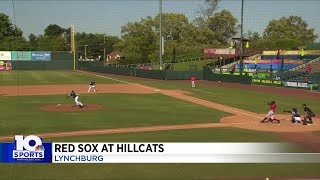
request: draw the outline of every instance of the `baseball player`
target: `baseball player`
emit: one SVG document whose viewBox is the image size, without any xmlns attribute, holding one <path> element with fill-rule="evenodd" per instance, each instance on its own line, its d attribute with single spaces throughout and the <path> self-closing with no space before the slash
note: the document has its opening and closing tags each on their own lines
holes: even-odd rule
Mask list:
<svg viewBox="0 0 320 180">
<path fill-rule="evenodd" d="M 72 90 L 71 92 L 67 97 L 71 96 L 72 97 L 74 98 L 76 104 L 79 108 L 83 108 L 84 106 L 79 100 L 78 102 L 79 95 L 74 92 L 76 91 Z"/>
<path fill-rule="evenodd" d="M 96 92 L 95 85 L 96 85 L 94 80 L 93 80 L 89 83 L 89 87 L 88 92 L 92 92 L 91 91 L 92 88 L 94 92 Z"/>
<path fill-rule="evenodd" d="M 315 115 L 309 107 L 308 108 L 306 104 L 303 104 L 302 106 L 304 110 L 305 114 L 304 120 L 303 121 L 303 125 L 308 125 L 308 123 L 310 124 L 314 124 L 313 123 L 312 117 L 315 117 Z"/>
<path fill-rule="evenodd" d="M 196 79 L 193 75 L 191 78 L 192 89 L 193 88 L 197 87 L 196 86 L 195 83 Z"/>
<path fill-rule="evenodd" d="M 292 120 L 291 118 L 292 122 L 292 123 L 296 124 L 301 123 L 302 120 L 300 114 L 297 109 L 298 108 L 293 108 L 292 111 L 288 111 L 284 110 L 284 112 L 287 112 L 292 114 Z"/>
<path fill-rule="evenodd" d="M 274 101 L 270 101 L 272 102 L 267 104 L 270 106 L 270 110 L 269 111 L 263 120 L 261 120 L 261 123 L 270 122 L 272 122 L 272 124 L 275 120 L 280 126 L 280 120 L 279 120 L 275 118 L 274 117 L 274 113 L 277 107 L 276 102 Z"/>
</svg>

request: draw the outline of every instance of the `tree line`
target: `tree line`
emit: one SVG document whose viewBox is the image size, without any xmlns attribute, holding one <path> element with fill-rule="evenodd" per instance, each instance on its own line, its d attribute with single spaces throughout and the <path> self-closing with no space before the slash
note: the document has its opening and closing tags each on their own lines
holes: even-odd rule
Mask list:
<svg viewBox="0 0 320 180">
<path fill-rule="evenodd" d="M 174 13 L 162 13 L 162 33 L 164 40 L 164 60 L 172 60 L 184 58 L 198 57 L 203 55 L 203 48 L 209 47 L 224 48 L 229 46 L 232 37 L 239 37 L 240 25 L 238 20 L 230 11 L 223 9 L 217 12 L 217 6 L 220 0 L 205 0 L 204 5 L 198 10 L 198 16 L 191 22 L 184 14 Z M 118 51 L 125 55 L 125 60 L 120 63 L 129 64 L 151 62 L 159 60 L 159 15 L 154 17 L 148 16 L 143 18 L 137 22 L 130 22 L 121 27 L 121 37 L 106 35 L 97 33 L 77 32 L 75 35 L 76 50 L 83 54 L 86 45 L 87 54 L 94 56 L 103 55 L 105 48 L 107 54 L 114 50 Z M 318 37 L 313 28 L 310 28 L 305 20 L 298 16 L 290 16 L 271 20 L 266 27 L 262 34 L 255 32 L 249 31 L 244 34 L 244 38 L 251 40 L 250 48 L 269 49 L 294 49 L 308 45 L 319 49 L 320 44 L 315 42 Z M 12 24 L 8 16 L 0 12 L 0 50 L 51 51 L 69 51 L 71 38 L 70 28 L 63 28 L 56 24 L 50 24 L 44 29 L 44 33 L 39 35 L 30 34 L 27 39 L 23 37 L 23 31 Z"/>
</svg>

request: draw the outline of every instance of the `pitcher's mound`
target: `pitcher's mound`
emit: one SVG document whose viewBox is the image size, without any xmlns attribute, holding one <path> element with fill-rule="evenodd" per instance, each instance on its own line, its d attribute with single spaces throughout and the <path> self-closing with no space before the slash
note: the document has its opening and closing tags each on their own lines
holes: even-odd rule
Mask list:
<svg viewBox="0 0 320 180">
<path fill-rule="evenodd" d="M 84 107 L 82 108 L 77 107 L 79 106 L 71 105 L 64 105 L 58 104 L 56 105 L 52 105 L 42 106 L 40 109 L 44 111 L 64 112 L 79 112 L 86 111 L 99 110 L 103 108 L 103 106 L 102 105 L 98 105 L 94 104 L 84 105 Z"/>
</svg>

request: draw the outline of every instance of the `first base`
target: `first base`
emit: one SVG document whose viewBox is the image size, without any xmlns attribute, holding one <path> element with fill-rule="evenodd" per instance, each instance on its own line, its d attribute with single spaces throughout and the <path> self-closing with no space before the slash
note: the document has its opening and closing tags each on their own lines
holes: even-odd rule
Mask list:
<svg viewBox="0 0 320 180">
<path fill-rule="evenodd" d="M 57 104 L 56 106 L 61 106 L 61 104 Z"/>
</svg>

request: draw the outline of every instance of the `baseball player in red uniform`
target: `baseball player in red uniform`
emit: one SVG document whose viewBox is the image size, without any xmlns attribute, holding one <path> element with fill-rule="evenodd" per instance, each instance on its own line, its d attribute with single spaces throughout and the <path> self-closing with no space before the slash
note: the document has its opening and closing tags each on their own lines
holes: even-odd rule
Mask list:
<svg viewBox="0 0 320 180">
<path fill-rule="evenodd" d="M 193 88 L 197 87 L 196 86 L 195 83 L 196 79 L 193 75 L 191 78 L 192 89 Z"/>
<path fill-rule="evenodd" d="M 269 111 L 265 117 L 261 122 L 262 123 L 268 122 L 272 122 L 272 123 L 276 121 L 279 125 L 280 124 L 280 120 L 279 120 L 275 118 L 274 119 L 274 114 L 277 107 L 276 102 L 274 101 L 270 101 L 272 102 L 267 104 L 270 106 L 270 110 Z"/>
</svg>

